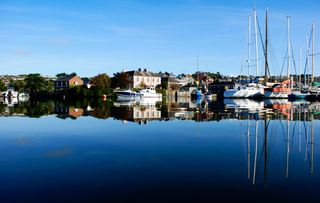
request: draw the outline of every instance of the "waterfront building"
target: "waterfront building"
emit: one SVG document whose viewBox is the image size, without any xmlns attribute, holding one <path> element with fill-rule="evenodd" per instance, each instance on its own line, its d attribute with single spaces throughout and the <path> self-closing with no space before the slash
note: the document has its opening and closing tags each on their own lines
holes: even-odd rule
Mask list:
<svg viewBox="0 0 320 203">
<path fill-rule="evenodd" d="M 83 80 L 80 77 L 72 75 L 70 76 L 64 76 L 59 78 L 55 80 L 54 81 L 54 86 L 56 89 L 63 88 L 68 88 L 74 86 L 80 86 L 84 84 Z"/>
<path fill-rule="evenodd" d="M 128 74 L 129 88 L 138 88 L 155 87 L 161 84 L 161 77 L 157 74 L 147 70 L 148 69 L 141 70 L 143 69 L 137 69 L 139 70 L 128 71 L 124 72 Z"/>
</svg>

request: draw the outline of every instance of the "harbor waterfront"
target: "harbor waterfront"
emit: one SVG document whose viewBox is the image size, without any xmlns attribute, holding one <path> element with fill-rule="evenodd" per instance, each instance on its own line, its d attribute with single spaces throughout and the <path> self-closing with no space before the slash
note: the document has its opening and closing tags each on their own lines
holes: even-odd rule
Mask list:
<svg viewBox="0 0 320 203">
<path fill-rule="evenodd" d="M 318 202 L 320 181 L 320 28 L 320 0 L 303 1 L 255 0 L 232 1 L 210 0 L 167 0 L 161 1 L 139 0 L 79 0 L 75 1 L 57 0 L 1 0 L 0 5 L 0 179 L 0 203 L 222 203 L 249 202 L 270 203 L 277 202 L 300 203 Z"/>
<path fill-rule="evenodd" d="M 70 102 L 57 100 L 20 102 L 14 103 L 3 101 L 0 105 L 1 134 L 0 139 L 0 178 L 4 184 L 0 185 L 1 202 L 178 202 L 198 201 L 203 202 L 244 200 L 251 202 L 269 202 L 274 201 L 297 202 L 317 202 L 318 194 L 316 189 L 320 179 L 319 156 L 320 103 L 302 100 L 291 102 L 287 100 L 262 100 L 236 99 L 214 100 L 182 98 L 176 100 L 159 102 L 154 98 L 146 101 L 122 101 L 108 102 L 83 100 Z"/>
</svg>

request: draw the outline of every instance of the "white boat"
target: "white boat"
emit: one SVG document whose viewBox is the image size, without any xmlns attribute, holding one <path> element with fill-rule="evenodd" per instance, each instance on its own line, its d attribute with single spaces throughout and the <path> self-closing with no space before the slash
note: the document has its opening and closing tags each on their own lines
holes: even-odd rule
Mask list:
<svg viewBox="0 0 320 203">
<path fill-rule="evenodd" d="M 227 98 L 248 98 L 261 97 L 264 93 L 264 88 L 260 85 L 253 83 L 249 83 L 248 85 L 244 86 L 238 85 L 233 89 L 229 89 L 224 92 L 224 97 Z"/>
<path fill-rule="evenodd" d="M 264 103 L 263 101 L 259 101 L 247 99 L 224 99 L 224 104 L 226 109 L 239 109 L 255 111 L 258 110 L 262 110 L 264 107 Z"/>
<path fill-rule="evenodd" d="M 8 90 L 2 93 L 4 98 L 17 98 L 18 96 L 18 92 L 17 92 L 12 89 L 8 89 Z"/>
<path fill-rule="evenodd" d="M 142 95 L 141 93 L 134 92 L 131 90 L 125 90 L 121 91 L 117 91 L 115 92 L 117 96 L 117 100 L 120 101 L 139 101 L 141 99 Z"/>
<path fill-rule="evenodd" d="M 287 84 L 289 80 L 287 81 L 285 81 L 285 82 L 273 85 L 271 88 L 265 88 L 265 92 L 264 97 L 266 98 L 283 99 L 287 99 L 291 93 L 291 88 L 289 88 Z"/>
<path fill-rule="evenodd" d="M 28 101 L 30 97 L 29 94 L 25 93 L 19 93 L 18 96 L 19 101 L 23 101 L 21 102 L 25 101 Z"/>
<path fill-rule="evenodd" d="M 162 98 L 162 94 L 156 93 L 155 89 L 153 88 L 145 88 L 147 89 L 143 89 L 139 91 L 139 92 L 143 98 Z"/>
</svg>

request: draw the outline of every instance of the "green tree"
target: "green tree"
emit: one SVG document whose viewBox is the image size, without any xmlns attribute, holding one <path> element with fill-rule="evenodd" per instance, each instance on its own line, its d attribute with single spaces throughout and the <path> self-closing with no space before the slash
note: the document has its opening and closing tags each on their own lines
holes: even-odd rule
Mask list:
<svg viewBox="0 0 320 203">
<path fill-rule="evenodd" d="M 124 89 L 128 88 L 130 85 L 129 75 L 125 72 L 120 72 L 122 73 L 117 72 L 119 73 L 114 74 L 114 76 L 111 80 L 111 86 L 112 88 L 116 88 L 118 87 Z"/>
<path fill-rule="evenodd" d="M 13 86 L 15 91 L 22 92 L 24 91 L 26 85 L 25 81 L 21 80 L 16 80 L 18 81 L 13 82 Z"/>
<path fill-rule="evenodd" d="M 55 75 L 57 76 L 56 77 L 58 78 L 67 76 L 69 74 L 63 73 L 59 73 Z"/>
<path fill-rule="evenodd" d="M 53 90 L 53 85 L 51 81 L 47 81 L 39 74 L 30 74 L 26 76 L 25 81 L 25 87 L 26 91 L 33 95 L 33 96 L 38 94 L 41 92 L 49 92 Z"/>
<path fill-rule="evenodd" d="M 100 74 L 96 76 L 92 78 L 91 77 L 90 83 L 94 85 L 94 86 L 105 90 L 106 89 L 110 87 L 111 81 L 110 77 L 106 74 Z"/>
<path fill-rule="evenodd" d="M 0 81 L 0 91 L 5 91 L 7 88 L 5 84 L 1 79 Z"/>
</svg>

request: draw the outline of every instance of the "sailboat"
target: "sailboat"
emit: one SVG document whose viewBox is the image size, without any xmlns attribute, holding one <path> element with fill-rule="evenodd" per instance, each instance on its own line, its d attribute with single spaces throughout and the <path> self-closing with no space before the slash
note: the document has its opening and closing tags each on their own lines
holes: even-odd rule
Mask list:
<svg viewBox="0 0 320 203">
<path fill-rule="evenodd" d="M 246 85 L 240 84 L 236 84 L 234 88 L 232 89 L 227 89 L 224 93 L 224 97 L 227 98 L 251 98 L 260 97 L 263 95 L 264 91 L 263 87 L 259 84 L 254 83 L 250 83 Z M 254 8 L 253 14 L 255 31 L 255 35 L 256 53 L 256 73 L 258 76 L 258 39 L 257 18 L 256 11 Z M 249 74 L 250 62 L 250 55 L 251 35 L 251 17 L 249 14 L 248 23 L 248 54 L 247 58 L 248 72 Z"/>
<path fill-rule="evenodd" d="M 291 89 L 289 88 L 289 84 L 291 84 L 290 77 L 290 58 L 291 52 L 290 33 L 290 18 L 289 15 L 287 19 L 288 27 L 288 60 L 287 64 L 288 78 L 286 81 L 280 83 L 276 83 L 274 84 L 270 87 L 265 88 L 264 97 L 267 98 L 276 98 L 280 99 L 284 98 L 288 98 L 288 95 L 291 94 Z M 265 51 L 265 70 L 266 68 L 265 75 L 265 85 L 267 85 L 267 75 L 269 67 L 268 64 L 268 14 L 266 11 L 266 32 Z"/>
<path fill-rule="evenodd" d="M 196 85 L 197 87 L 195 91 L 191 93 L 193 94 L 191 96 L 196 99 L 202 99 L 203 94 L 202 93 L 202 92 L 199 88 L 200 84 L 199 77 L 199 59 L 197 56 L 197 78 Z"/>
</svg>

